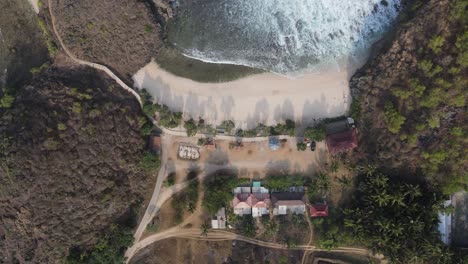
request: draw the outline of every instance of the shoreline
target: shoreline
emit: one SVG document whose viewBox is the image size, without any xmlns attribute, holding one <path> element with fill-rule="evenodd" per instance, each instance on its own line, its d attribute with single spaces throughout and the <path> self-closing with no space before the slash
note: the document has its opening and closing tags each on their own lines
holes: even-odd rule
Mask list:
<svg viewBox="0 0 468 264">
<path fill-rule="evenodd" d="M 312 125 L 320 119 L 341 116 L 348 112 L 352 99 L 350 93 L 349 81 L 352 76 L 366 61 L 367 57 L 357 61 L 342 63 L 339 67 L 325 69 L 318 73 L 305 74 L 295 79 L 291 79 L 277 74 L 269 73 L 261 73 L 248 76 L 232 81 L 217 83 L 203 83 L 177 76 L 162 69 L 154 60 L 138 71 L 133 77 L 135 87 L 139 89 L 145 88 L 153 97 L 156 103 L 167 105 L 171 110 L 183 112 L 185 118 L 204 119 L 207 124 L 218 125 L 224 120 L 233 120 L 237 128 L 248 129 L 256 127 L 258 123 L 273 125 L 283 122 L 287 119 L 291 119 L 302 125 Z"/>
</svg>

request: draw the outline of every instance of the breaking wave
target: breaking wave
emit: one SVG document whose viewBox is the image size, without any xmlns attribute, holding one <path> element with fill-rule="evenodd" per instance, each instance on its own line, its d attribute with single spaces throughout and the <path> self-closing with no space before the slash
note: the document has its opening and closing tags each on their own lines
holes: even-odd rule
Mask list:
<svg viewBox="0 0 468 264">
<path fill-rule="evenodd" d="M 249 66 L 283 74 L 295 73 L 313 69 L 322 64 L 335 64 L 342 60 L 362 55 L 390 26 L 397 16 L 401 0 L 179 0 L 179 12 L 175 21 L 169 31 L 169 40 L 183 51 L 184 55 L 207 62 L 236 64 Z"/>
</svg>

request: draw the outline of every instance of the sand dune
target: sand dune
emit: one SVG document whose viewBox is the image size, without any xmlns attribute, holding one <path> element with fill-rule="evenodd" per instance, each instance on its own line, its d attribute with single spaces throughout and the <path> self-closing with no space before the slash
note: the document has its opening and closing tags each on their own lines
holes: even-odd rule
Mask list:
<svg viewBox="0 0 468 264">
<path fill-rule="evenodd" d="M 227 119 L 235 120 L 237 127 L 248 128 L 254 127 L 260 122 L 271 125 L 289 118 L 307 124 L 311 124 L 317 119 L 329 117 L 334 117 L 345 114 L 349 108 L 351 100 L 348 82 L 350 75 L 360 65 L 356 64 L 354 68 L 344 67 L 345 70 L 331 69 L 315 74 L 308 74 L 296 79 L 290 79 L 286 77 L 270 73 L 266 73 L 254 75 L 229 82 L 219 83 L 200 83 L 184 78 L 176 76 L 163 70 L 153 61 L 137 72 L 133 77 L 136 88 L 146 88 L 158 103 L 168 105 L 171 109 L 183 112 L 185 117 L 202 118 L 207 122 L 213 124 L 218 124 Z"/>
</svg>

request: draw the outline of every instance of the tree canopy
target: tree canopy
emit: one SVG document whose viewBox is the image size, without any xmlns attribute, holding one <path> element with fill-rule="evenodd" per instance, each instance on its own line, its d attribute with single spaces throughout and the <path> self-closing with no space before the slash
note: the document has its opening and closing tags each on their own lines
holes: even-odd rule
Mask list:
<svg viewBox="0 0 468 264">
<path fill-rule="evenodd" d="M 395 183 L 386 175 L 370 171 L 367 175 L 363 175 L 351 208 L 344 211 L 345 216 L 344 225 L 356 240 L 374 251 L 382 253 L 393 262 L 400 263 L 430 262 L 434 261 L 438 263 L 448 261 L 450 257 L 447 250 L 440 240 L 437 229 L 438 221 L 438 212 L 442 205 L 442 196 L 420 184 L 413 184 L 401 182 Z"/>
</svg>

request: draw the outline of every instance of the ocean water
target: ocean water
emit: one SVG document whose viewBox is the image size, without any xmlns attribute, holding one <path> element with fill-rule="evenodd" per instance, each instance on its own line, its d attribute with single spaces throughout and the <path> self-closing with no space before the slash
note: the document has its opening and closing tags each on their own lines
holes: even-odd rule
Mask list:
<svg viewBox="0 0 468 264">
<path fill-rule="evenodd" d="M 324 65 L 334 65 L 345 59 L 362 56 L 391 26 L 398 14 L 401 0 L 236 0 L 178 0 L 178 13 L 174 22 L 169 28 L 169 40 L 174 44 L 187 56 L 208 62 L 244 65 L 282 74 L 290 74 L 315 70 Z"/>
</svg>

